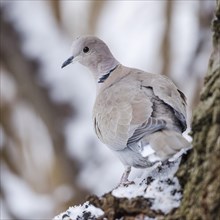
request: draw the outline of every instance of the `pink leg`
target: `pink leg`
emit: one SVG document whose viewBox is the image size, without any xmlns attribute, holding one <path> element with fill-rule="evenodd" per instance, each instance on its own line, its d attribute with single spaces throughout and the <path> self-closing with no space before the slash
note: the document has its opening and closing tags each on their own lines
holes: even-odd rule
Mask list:
<svg viewBox="0 0 220 220">
<path fill-rule="evenodd" d="M 131 167 L 129 166 L 127 166 L 126 165 L 125 170 L 121 178 L 119 186 L 126 186 L 135 182 L 132 181 L 132 182 L 128 180 L 128 177 L 131 171 Z"/>
</svg>

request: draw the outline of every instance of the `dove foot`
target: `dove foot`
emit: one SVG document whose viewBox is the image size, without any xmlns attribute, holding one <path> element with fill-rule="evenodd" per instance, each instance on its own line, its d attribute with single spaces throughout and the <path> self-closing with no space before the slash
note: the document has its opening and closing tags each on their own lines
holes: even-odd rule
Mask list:
<svg viewBox="0 0 220 220">
<path fill-rule="evenodd" d="M 119 184 L 116 188 L 120 187 L 121 186 L 127 186 L 135 183 L 133 181 L 129 181 L 128 178 L 129 175 L 131 171 L 131 167 L 130 166 L 126 166 L 125 169 L 125 170 L 122 176 Z"/>
<path fill-rule="evenodd" d="M 119 184 L 119 186 L 128 187 L 130 185 L 132 185 L 136 183 L 133 181 L 126 180 L 128 181 L 124 182 L 123 182 Z"/>
</svg>

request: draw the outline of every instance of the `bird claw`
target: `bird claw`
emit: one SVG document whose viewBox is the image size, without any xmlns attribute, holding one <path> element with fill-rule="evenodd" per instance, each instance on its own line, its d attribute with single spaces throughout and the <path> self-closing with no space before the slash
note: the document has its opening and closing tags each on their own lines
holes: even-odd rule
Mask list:
<svg viewBox="0 0 220 220">
<path fill-rule="evenodd" d="M 136 183 L 134 181 L 124 180 L 126 181 L 122 181 L 116 186 L 115 190 L 116 189 L 120 187 L 129 187 L 127 186 L 132 185 Z"/>
<path fill-rule="evenodd" d="M 126 180 L 128 181 L 124 182 L 123 182 L 119 184 L 119 186 L 128 187 L 130 185 L 132 185 L 136 183 L 133 181 Z"/>
</svg>

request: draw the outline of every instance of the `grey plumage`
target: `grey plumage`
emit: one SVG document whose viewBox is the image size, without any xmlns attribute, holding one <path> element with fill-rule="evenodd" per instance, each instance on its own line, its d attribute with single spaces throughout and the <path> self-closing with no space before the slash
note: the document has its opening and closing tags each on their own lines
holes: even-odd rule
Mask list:
<svg viewBox="0 0 220 220">
<path fill-rule="evenodd" d="M 123 175 L 122 182 L 126 182 L 131 166 L 145 168 L 154 164 L 148 160 L 148 157 L 142 157 L 141 150 L 144 145 L 150 144 L 156 155 L 163 161 L 171 157 L 181 149 L 190 147 L 189 142 L 181 135 L 186 129 L 186 99 L 184 95 L 174 84 L 171 80 L 162 75 L 148 73 L 140 70 L 126 67 L 120 64 L 113 56 L 104 42 L 97 38 L 92 36 L 85 36 L 76 39 L 73 44 L 73 58 L 77 57 L 78 61 L 89 68 L 92 72 L 97 85 L 97 95 L 93 111 L 94 128 L 99 139 L 118 155 L 123 164 L 127 167 L 125 174 Z M 88 47 L 89 51 L 83 53 L 83 47 Z"/>
</svg>

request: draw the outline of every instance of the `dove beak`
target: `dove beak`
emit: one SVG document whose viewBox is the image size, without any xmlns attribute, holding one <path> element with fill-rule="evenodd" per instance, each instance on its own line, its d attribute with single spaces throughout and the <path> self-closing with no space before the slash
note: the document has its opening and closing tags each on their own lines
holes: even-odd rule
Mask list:
<svg viewBox="0 0 220 220">
<path fill-rule="evenodd" d="M 72 55 L 71 57 L 70 57 L 62 64 L 61 68 L 63 68 L 71 63 L 72 63 L 72 62 L 74 58 Z"/>
</svg>

